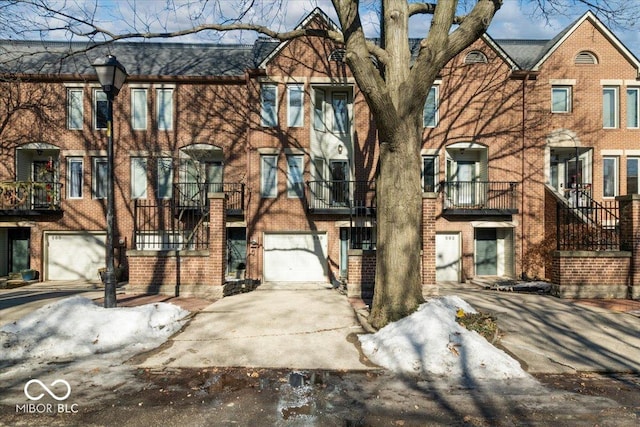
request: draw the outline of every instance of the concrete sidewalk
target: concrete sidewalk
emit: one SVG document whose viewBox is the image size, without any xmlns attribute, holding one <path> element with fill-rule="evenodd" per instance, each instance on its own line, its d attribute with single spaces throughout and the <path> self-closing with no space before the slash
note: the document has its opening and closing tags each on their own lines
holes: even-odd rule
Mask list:
<svg viewBox="0 0 640 427">
<path fill-rule="evenodd" d="M 469 303 L 477 310 L 495 314 L 503 335 L 499 345 L 520 362 L 528 373 L 573 373 L 577 371 L 592 372 L 640 373 L 640 318 L 627 313 L 589 306 L 576 301 L 561 299 L 548 295 L 543 295 L 485 290 L 475 285 L 451 284 L 440 284 L 439 295 L 458 295 Z"/>
<path fill-rule="evenodd" d="M 360 353 L 357 334 L 364 333 L 347 298 L 326 284 L 263 284 L 252 292 L 223 298 L 197 313 L 187 326 L 138 365 L 142 367 L 244 367 L 343 370 L 365 370 L 377 367 L 366 361 Z"/>
</svg>

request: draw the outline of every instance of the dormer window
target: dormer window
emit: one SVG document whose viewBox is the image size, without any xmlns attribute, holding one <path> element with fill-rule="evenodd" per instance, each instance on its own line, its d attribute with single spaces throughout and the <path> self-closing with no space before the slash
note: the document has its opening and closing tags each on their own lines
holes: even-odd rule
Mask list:
<svg viewBox="0 0 640 427">
<path fill-rule="evenodd" d="M 576 65 L 593 65 L 598 63 L 597 57 L 592 52 L 586 51 L 581 51 L 576 55 L 575 62 Z"/>
<path fill-rule="evenodd" d="M 465 64 L 468 64 L 487 63 L 488 61 L 486 56 L 483 52 L 475 50 L 477 51 L 472 51 L 467 54 L 464 61 Z"/>
</svg>

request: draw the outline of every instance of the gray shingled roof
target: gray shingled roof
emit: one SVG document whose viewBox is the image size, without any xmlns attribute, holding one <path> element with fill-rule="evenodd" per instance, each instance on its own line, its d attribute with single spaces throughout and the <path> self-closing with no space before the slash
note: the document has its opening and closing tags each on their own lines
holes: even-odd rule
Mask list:
<svg viewBox="0 0 640 427">
<path fill-rule="evenodd" d="M 194 77 L 213 76 L 242 76 L 247 69 L 256 68 L 260 61 L 274 49 L 278 44 L 270 40 L 259 39 L 254 45 L 206 44 L 193 44 L 134 42 L 115 43 L 99 46 L 94 46 L 83 43 L 28 41 L 0 41 L 0 72 L 7 73 L 46 74 L 90 74 L 94 72 L 91 64 L 99 57 L 112 53 L 125 67 L 130 76 L 190 76 Z"/>
<path fill-rule="evenodd" d="M 518 65 L 521 69 L 530 70 L 547 51 L 549 47 L 549 40 L 532 40 L 499 39 L 494 40 Z"/>
</svg>

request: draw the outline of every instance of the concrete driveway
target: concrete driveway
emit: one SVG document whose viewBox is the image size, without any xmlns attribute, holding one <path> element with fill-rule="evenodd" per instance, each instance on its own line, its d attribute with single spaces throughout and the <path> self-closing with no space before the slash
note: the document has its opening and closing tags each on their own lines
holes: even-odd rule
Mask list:
<svg viewBox="0 0 640 427">
<path fill-rule="evenodd" d="M 263 284 L 252 292 L 223 298 L 196 314 L 188 325 L 163 346 L 147 355 L 146 359 L 139 362 L 141 367 L 246 367 L 308 369 L 364 370 L 375 368 L 360 354 L 357 334 L 364 333 L 347 298 L 326 284 Z"/>
</svg>

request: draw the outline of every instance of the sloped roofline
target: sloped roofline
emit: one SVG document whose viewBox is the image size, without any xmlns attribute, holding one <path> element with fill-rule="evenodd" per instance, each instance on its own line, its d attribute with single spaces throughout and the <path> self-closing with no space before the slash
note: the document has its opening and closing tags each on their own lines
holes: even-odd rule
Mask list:
<svg viewBox="0 0 640 427">
<path fill-rule="evenodd" d="M 314 19 L 318 17 L 322 18 L 334 31 L 341 32 L 341 30 L 325 12 L 320 9 L 317 7 L 307 15 L 295 28 L 295 30 L 304 28 Z M 258 66 L 258 68 L 265 68 L 267 64 L 285 48 L 292 40 L 287 40 L 280 43 Z"/>
<path fill-rule="evenodd" d="M 638 74 L 640 77 L 640 62 L 635 56 L 619 39 L 607 26 L 602 23 L 592 11 L 587 11 L 578 19 L 563 30 L 550 46 L 546 52 L 535 64 L 532 68 L 533 71 L 538 71 L 542 65 L 559 47 L 570 36 L 571 36 L 584 21 L 588 20 L 624 55 L 636 68 Z"/>
<path fill-rule="evenodd" d="M 498 53 L 511 68 L 513 71 L 522 69 L 507 53 L 494 39 L 485 32 L 481 37 L 488 45 Z"/>
</svg>

